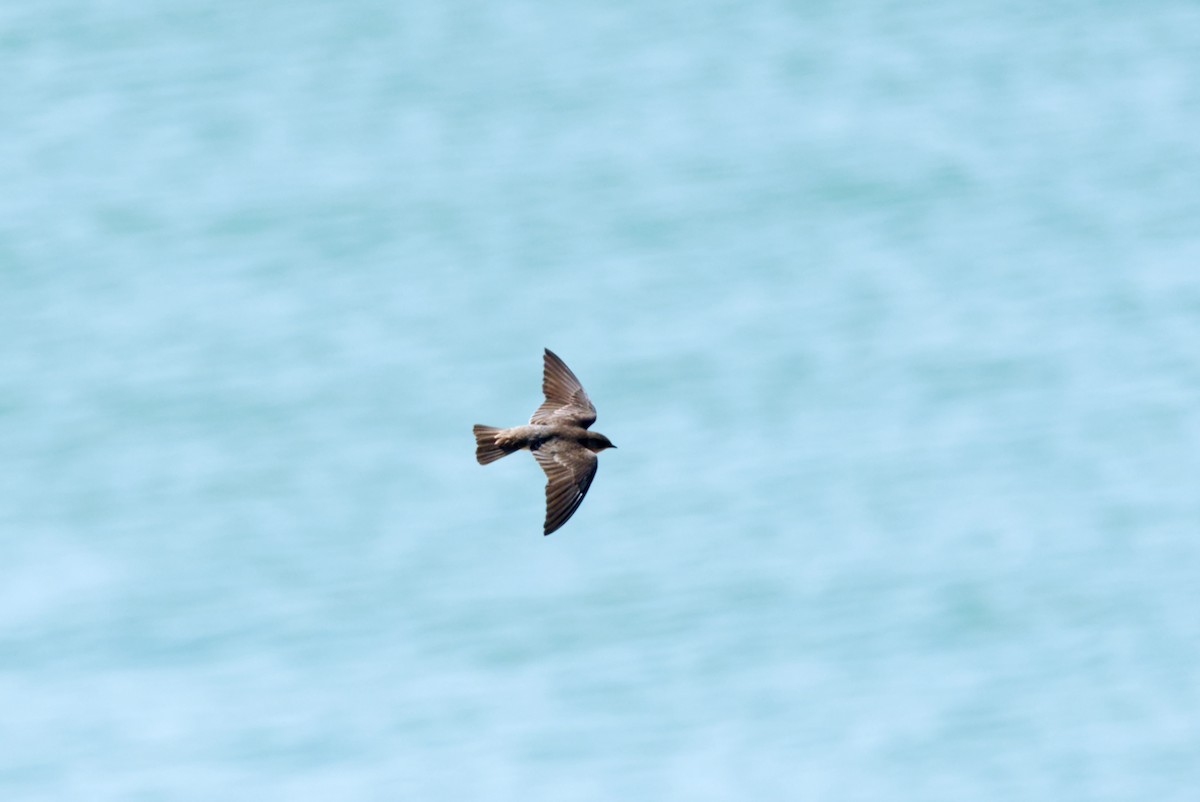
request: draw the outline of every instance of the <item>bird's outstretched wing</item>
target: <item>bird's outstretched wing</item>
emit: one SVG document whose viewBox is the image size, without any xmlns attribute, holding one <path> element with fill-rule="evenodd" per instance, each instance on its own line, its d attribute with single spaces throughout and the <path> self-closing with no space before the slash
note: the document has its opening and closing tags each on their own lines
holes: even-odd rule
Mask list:
<svg viewBox="0 0 1200 802">
<path fill-rule="evenodd" d="M 558 423 L 571 424 L 586 428 L 596 421 L 596 410 L 577 378 L 559 357 L 549 350 L 545 348 L 543 390 L 546 399 L 529 420 L 531 424 L 547 424 Z"/>
<path fill-rule="evenodd" d="M 595 454 L 586 448 L 575 443 L 553 440 L 534 449 L 532 453 L 547 476 L 546 493 L 546 516 L 544 526 L 544 535 L 548 535 L 562 526 L 572 516 L 583 500 L 597 471 L 598 460 Z"/>
</svg>

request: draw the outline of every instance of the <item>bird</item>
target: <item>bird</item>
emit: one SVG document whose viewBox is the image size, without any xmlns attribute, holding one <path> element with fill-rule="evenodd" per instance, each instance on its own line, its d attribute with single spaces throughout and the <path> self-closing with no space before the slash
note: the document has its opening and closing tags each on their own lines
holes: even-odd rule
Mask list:
<svg viewBox="0 0 1200 802">
<path fill-rule="evenodd" d="M 597 418 L 596 409 L 576 376 L 556 354 L 546 347 L 544 354 L 543 392 L 546 400 L 535 410 L 527 425 L 503 428 L 475 424 L 473 428 L 476 444 L 476 459 L 480 465 L 488 464 L 517 451 L 528 449 L 546 474 L 546 514 L 542 534 L 549 535 L 564 525 L 579 507 L 595 476 L 598 464 L 597 453 L 616 446 L 605 435 L 587 430 Z"/>
</svg>

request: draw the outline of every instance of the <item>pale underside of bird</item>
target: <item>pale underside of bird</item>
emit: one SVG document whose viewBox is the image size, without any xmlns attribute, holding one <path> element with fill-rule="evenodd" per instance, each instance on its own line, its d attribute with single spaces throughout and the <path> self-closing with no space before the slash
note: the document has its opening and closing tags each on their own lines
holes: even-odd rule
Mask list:
<svg viewBox="0 0 1200 802">
<path fill-rule="evenodd" d="M 604 435 L 587 430 L 596 421 L 596 410 L 577 378 L 559 357 L 545 348 L 543 388 L 545 400 L 536 410 L 527 425 L 505 428 L 475 425 L 473 429 L 477 444 L 476 459 L 482 466 L 516 451 L 528 449 L 546 474 L 546 514 L 543 534 L 548 535 L 562 526 L 577 511 L 595 476 L 598 463 L 597 452 L 615 447 Z"/>
</svg>

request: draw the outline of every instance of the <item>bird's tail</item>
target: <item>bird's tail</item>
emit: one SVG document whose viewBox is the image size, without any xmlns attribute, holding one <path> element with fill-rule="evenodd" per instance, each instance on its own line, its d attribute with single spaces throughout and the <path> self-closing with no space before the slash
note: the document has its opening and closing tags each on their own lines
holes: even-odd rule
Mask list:
<svg viewBox="0 0 1200 802">
<path fill-rule="evenodd" d="M 484 465 L 500 459 L 516 449 L 506 449 L 496 444 L 496 436 L 502 429 L 494 427 L 475 424 L 473 430 L 477 444 L 476 457 L 479 464 Z"/>
</svg>

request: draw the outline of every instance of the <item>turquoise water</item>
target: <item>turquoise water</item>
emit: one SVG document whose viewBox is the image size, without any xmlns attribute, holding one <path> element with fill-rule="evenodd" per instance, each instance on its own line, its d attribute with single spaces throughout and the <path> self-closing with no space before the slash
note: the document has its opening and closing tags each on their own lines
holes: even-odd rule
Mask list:
<svg viewBox="0 0 1200 802">
<path fill-rule="evenodd" d="M 1193 3 L 583 3 L 113 3 L 9 3 L 0 15 L 0 692 L 0 798 L 16 800 L 750 799 L 877 800 L 1193 800 L 1200 776 L 1200 12 Z M 472 423 L 520 424 L 538 404 L 542 347 L 553 347 L 583 380 L 613 441 L 585 504 L 561 532 L 542 538 L 542 474 L 524 454 L 481 469 L 473 460 Z"/>
</svg>

